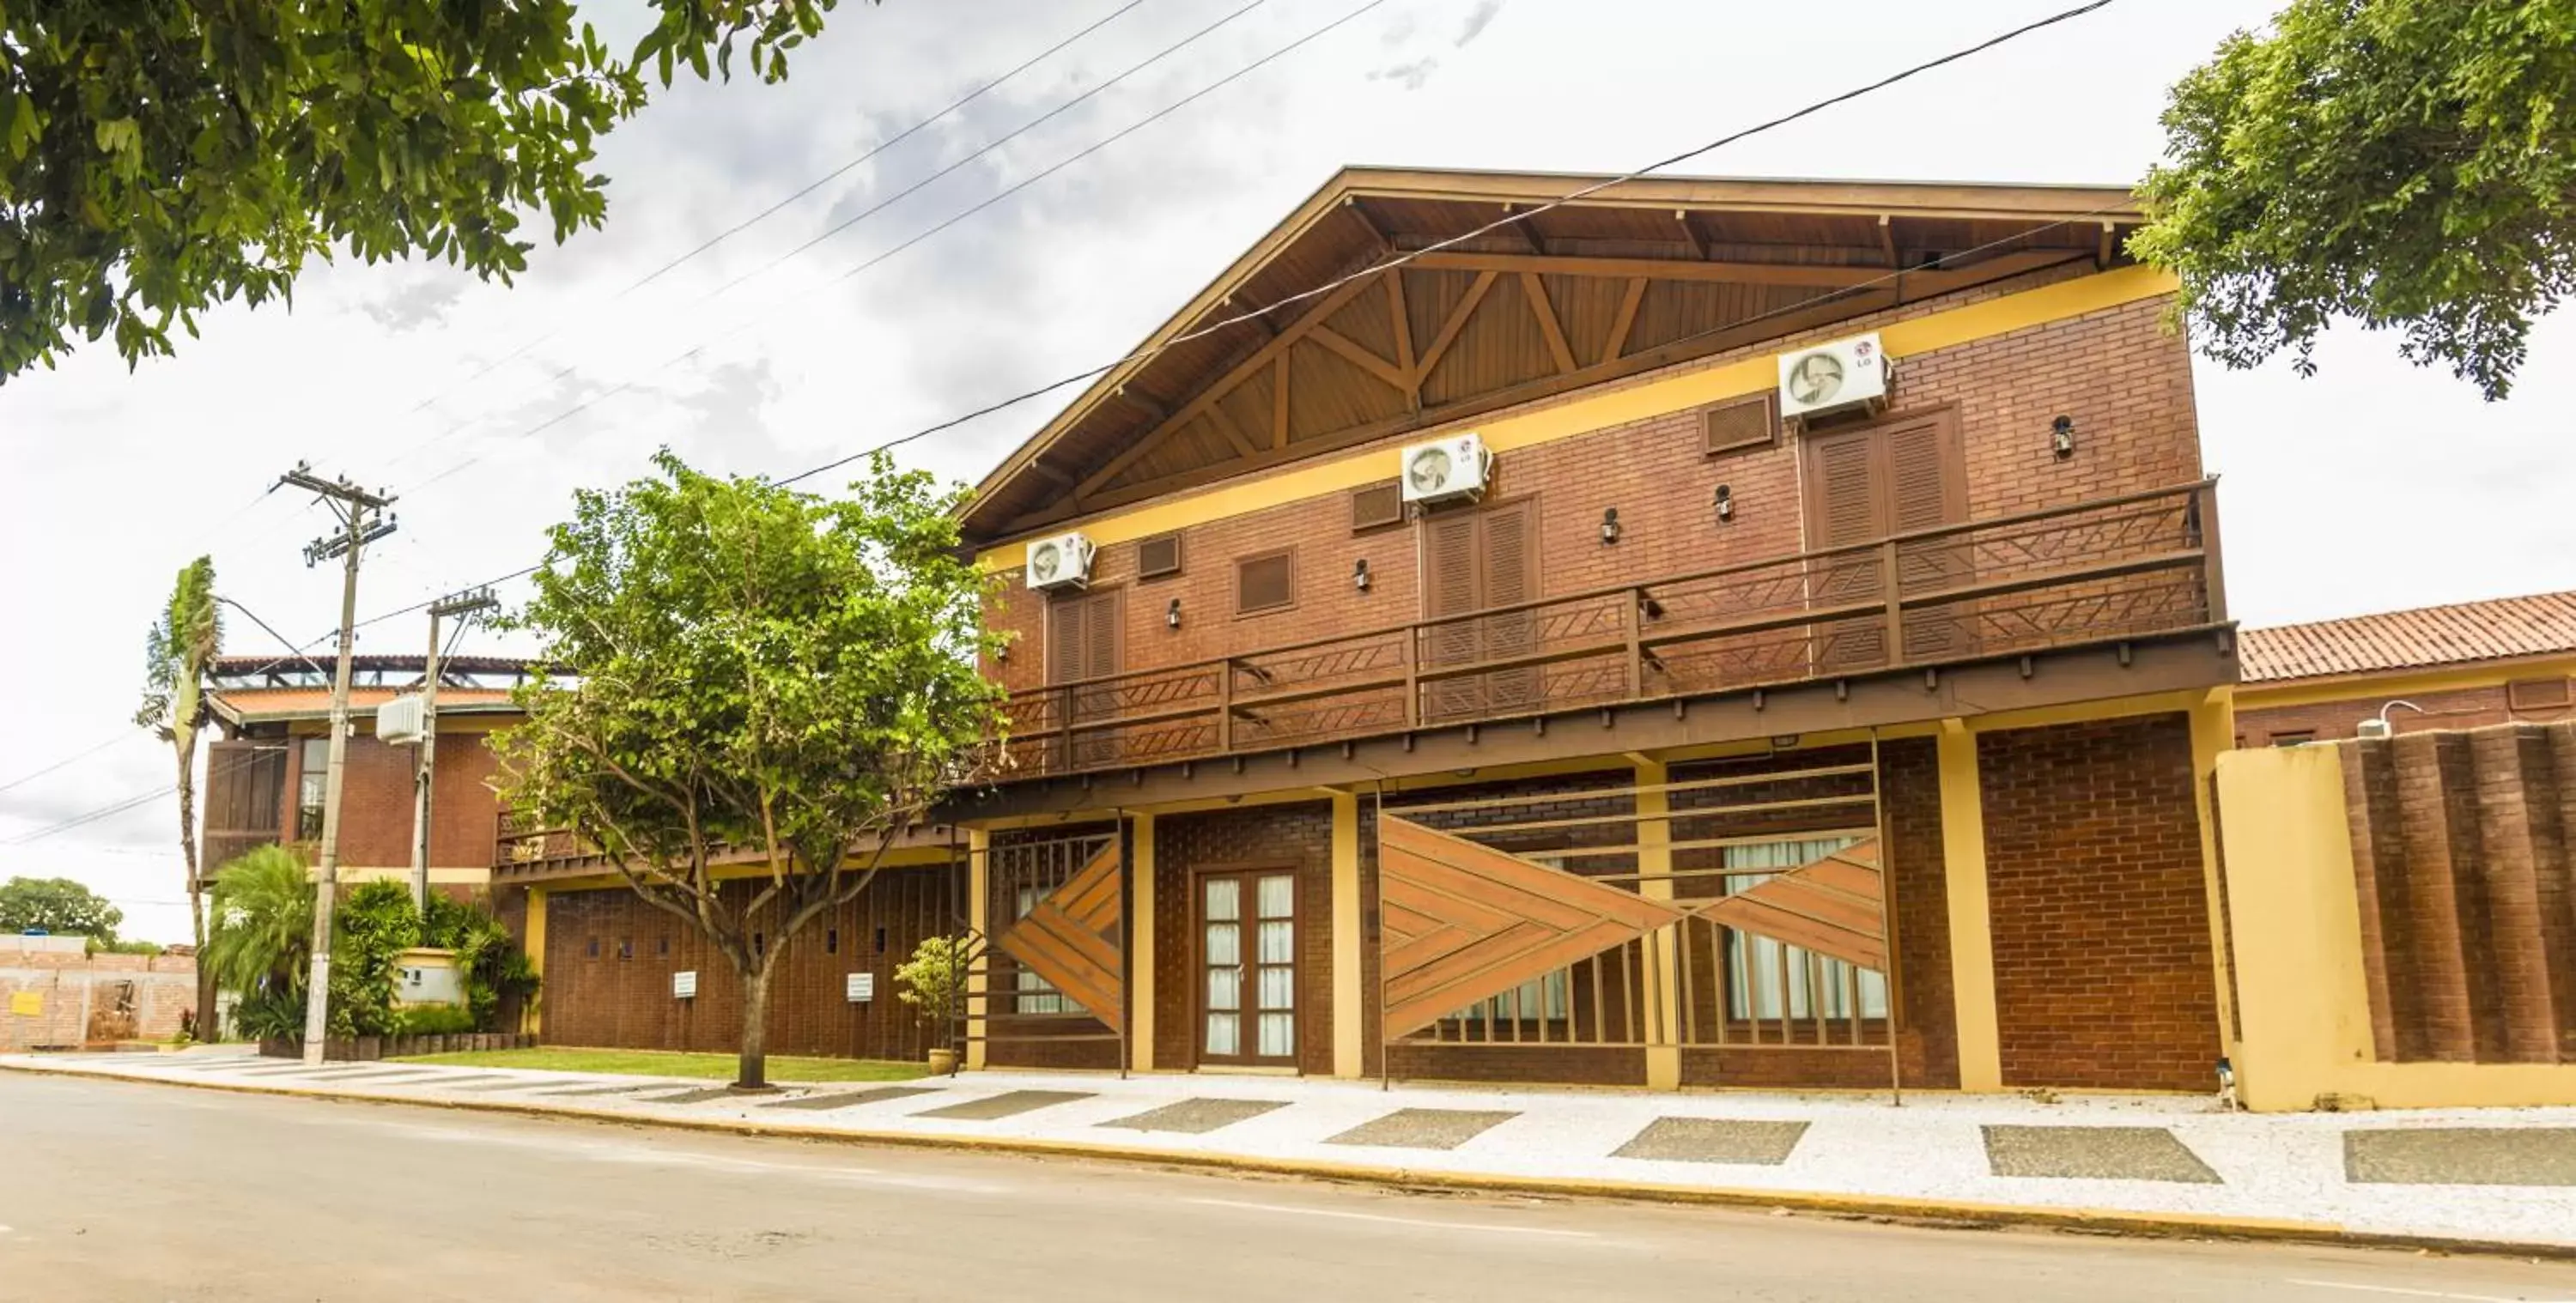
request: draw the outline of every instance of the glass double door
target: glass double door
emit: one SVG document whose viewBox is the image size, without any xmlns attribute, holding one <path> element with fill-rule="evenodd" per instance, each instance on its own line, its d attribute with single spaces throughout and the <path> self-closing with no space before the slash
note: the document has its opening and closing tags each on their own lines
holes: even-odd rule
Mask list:
<svg viewBox="0 0 2576 1303">
<path fill-rule="evenodd" d="M 1294 875 L 1289 872 L 1257 870 L 1206 874 L 1197 880 L 1201 1012 L 1199 1058 L 1203 1064 L 1285 1066 L 1295 1064 L 1297 1049 L 1297 990 Z"/>
</svg>

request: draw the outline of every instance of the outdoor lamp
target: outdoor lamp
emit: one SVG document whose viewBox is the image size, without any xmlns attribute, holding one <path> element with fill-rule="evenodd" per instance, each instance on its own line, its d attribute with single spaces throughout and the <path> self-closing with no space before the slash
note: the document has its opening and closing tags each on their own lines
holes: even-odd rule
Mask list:
<svg viewBox="0 0 2576 1303">
<path fill-rule="evenodd" d="M 1175 629 L 1179 628 L 1181 624 L 1181 600 L 1177 597 L 1173 597 L 1168 603 L 1166 613 L 1166 626 Z"/>
<path fill-rule="evenodd" d="M 1614 506 L 1605 508 L 1600 527 L 1601 538 L 1604 544 L 1616 544 L 1622 532 L 1618 517 L 1618 509 Z"/>
<path fill-rule="evenodd" d="M 2074 422 L 2072 416 L 2058 415 L 2053 420 L 2051 426 L 2051 446 L 2056 459 L 2063 460 L 2071 458 L 2075 451 Z"/>
<path fill-rule="evenodd" d="M 1720 483 L 1715 490 L 1713 503 L 1717 520 L 1721 523 L 1730 522 L 1735 510 L 1730 485 Z"/>
<path fill-rule="evenodd" d="M 1370 590 L 1371 578 L 1368 560 L 1363 556 L 1355 562 L 1353 580 L 1356 591 L 1364 593 Z"/>
</svg>

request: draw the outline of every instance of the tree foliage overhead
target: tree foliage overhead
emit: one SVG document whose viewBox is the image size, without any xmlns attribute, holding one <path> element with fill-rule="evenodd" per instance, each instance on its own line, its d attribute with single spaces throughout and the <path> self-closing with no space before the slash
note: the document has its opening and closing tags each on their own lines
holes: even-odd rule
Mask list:
<svg viewBox="0 0 2576 1303">
<path fill-rule="evenodd" d="M 519 234 L 522 212 L 543 212 L 557 241 L 603 221 L 607 178 L 591 170 L 596 139 L 645 104 L 650 74 L 667 86 L 677 68 L 729 76 L 736 42 L 745 40 L 752 72 L 771 82 L 785 77 L 787 52 L 820 29 L 833 0 L 653 0 L 659 20 L 631 55 L 613 55 L 566 0 L 496 0 L 472 4 L 336 0 L 0 0 L 0 382 L 85 340 L 108 338 L 129 362 L 172 351 L 172 326 L 194 332 L 196 315 L 217 302 L 286 297 L 308 258 L 345 251 L 370 263 L 420 253 L 507 283 L 533 245 Z"/>
<path fill-rule="evenodd" d="M 122 911 L 77 880 L 66 878 L 40 879 L 14 876 L 0 886 L 0 934 L 15 934 L 34 929 L 61 936 L 86 936 L 106 947 L 117 942 L 116 930 L 123 920 Z"/>
<path fill-rule="evenodd" d="M 960 553 L 953 494 L 879 456 L 846 500 L 827 500 L 759 480 L 700 475 L 666 451 L 654 459 L 659 474 L 614 491 L 577 493 L 573 518 L 552 530 L 550 556 L 534 577 L 535 597 L 513 622 L 541 636 L 540 670 L 516 695 L 526 720 L 495 737 L 503 796 L 519 819 L 572 830 L 607 857 L 641 897 L 702 933 L 744 983 L 742 1085 L 760 1086 L 767 982 L 778 957 L 807 923 L 862 891 L 894 840 L 981 763 L 1001 692 L 977 672 L 985 578 Z M 718 862 L 752 866 L 748 882 L 718 883 Z"/>
<path fill-rule="evenodd" d="M 2176 272 L 2203 351 L 2233 367 L 2250 367 L 2286 348 L 2309 374 L 2316 337 L 2336 317 L 2405 332 L 2404 354 L 2419 364 L 2446 364 L 2493 399 L 2504 396 L 2524 355 L 2530 322 L 2576 288 L 2576 0 L 2295 0 L 2266 34 L 2238 33 L 2174 88 L 2166 115 L 2168 162 L 2151 170 L 2142 188 L 2153 220 L 2129 246 L 2143 259 Z"/>
</svg>

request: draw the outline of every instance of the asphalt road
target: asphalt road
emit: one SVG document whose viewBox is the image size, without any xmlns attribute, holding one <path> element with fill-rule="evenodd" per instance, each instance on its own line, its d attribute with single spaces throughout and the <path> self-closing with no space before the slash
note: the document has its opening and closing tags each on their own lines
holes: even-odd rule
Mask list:
<svg viewBox="0 0 2576 1303">
<path fill-rule="evenodd" d="M 2576 1300 L 2576 1265 L 2305 1248 L 1938 1229 L 1601 1202 L 1415 1196 L 1345 1186 L 1015 1157 L 750 1139 L 401 1106 L 332 1103 L 0 1072 L 0 1300 L 688 1299 L 1197 1300 L 1339 1303 L 1350 1300 L 2014 1300 L 2401 1303 L 2405 1300 Z"/>
</svg>

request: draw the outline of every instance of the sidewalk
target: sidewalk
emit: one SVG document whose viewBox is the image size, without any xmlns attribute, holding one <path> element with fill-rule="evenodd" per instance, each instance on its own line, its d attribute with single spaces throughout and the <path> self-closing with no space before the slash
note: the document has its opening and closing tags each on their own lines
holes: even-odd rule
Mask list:
<svg viewBox="0 0 2576 1303">
<path fill-rule="evenodd" d="M 932 1143 L 1198 1163 L 1386 1181 L 1735 1202 L 1840 1211 L 2311 1238 L 2407 1238 L 2576 1249 L 2576 1108 L 2280 1115 L 2222 1114 L 2199 1098 L 2075 1096 L 2051 1104 L 2016 1096 L 1910 1095 L 1900 1108 L 1879 1097 L 1741 1093 L 1664 1094 L 1453 1088 L 1265 1077 L 984 1072 L 904 1083 L 802 1084 L 747 1098 L 708 1081 L 379 1063 L 311 1068 L 222 1046 L 174 1054 L 0 1055 L 1 1069 L 898 1143 Z"/>
</svg>

